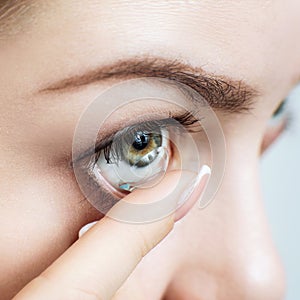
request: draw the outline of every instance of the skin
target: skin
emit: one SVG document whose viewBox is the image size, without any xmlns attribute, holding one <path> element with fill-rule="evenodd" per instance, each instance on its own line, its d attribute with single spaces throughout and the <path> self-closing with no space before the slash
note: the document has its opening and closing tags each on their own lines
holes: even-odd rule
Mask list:
<svg viewBox="0 0 300 300">
<path fill-rule="evenodd" d="M 300 79 L 300 21 L 298 15 L 300 4 L 298 0 L 256 1 L 143 1 L 62 1 L 52 1 L 47 8 L 38 5 L 16 21 L 25 24 L 19 31 L 4 35 L 0 44 L 0 62 L 1 66 L 0 83 L 1 116 L 0 121 L 0 178 L 6 178 L 0 182 L 0 246 L 1 256 L 0 293 L 2 299 L 9 299 L 43 271 L 77 240 L 78 230 L 85 224 L 100 218 L 99 213 L 87 202 L 79 201 L 83 198 L 72 172 L 68 167 L 74 130 L 80 115 L 91 99 L 112 85 L 113 81 L 91 85 L 66 93 L 38 94 L 38 90 L 52 82 L 117 59 L 144 54 L 182 60 L 194 66 L 202 66 L 206 71 L 244 81 L 258 89 L 260 94 L 255 100 L 251 113 L 229 114 L 217 112 L 224 131 L 227 144 L 227 164 L 224 179 L 214 201 L 204 211 L 193 207 L 187 216 L 177 223 L 169 235 L 143 259 L 129 276 L 141 255 L 130 260 L 127 250 L 128 268 L 123 274 L 124 266 L 101 261 L 100 254 L 114 253 L 118 263 L 120 254 L 114 247 L 121 241 L 109 238 L 115 227 L 122 232 L 123 226 L 105 221 L 75 246 L 82 255 L 75 256 L 80 266 L 80 257 L 84 257 L 84 248 L 94 255 L 99 269 L 92 272 L 89 277 L 105 280 L 102 285 L 111 287 L 97 292 L 103 297 L 113 294 L 122 283 L 114 299 L 228 299 L 283 299 L 285 286 L 283 269 L 272 241 L 264 211 L 258 175 L 258 165 L 261 146 L 264 150 L 274 138 L 274 127 L 270 138 L 267 127 L 267 122 L 278 105 Z M 27 289 L 29 299 L 35 299 L 35 291 L 45 291 L 44 295 L 57 288 L 58 278 L 68 278 L 70 271 L 62 267 L 77 250 L 71 250 L 52 270 L 49 288 L 37 281 Z M 162 226 L 154 226 L 144 234 L 151 245 L 143 249 L 143 241 L 128 233 L 128 241 L 144 255 L 173 227 L 166 219 Z M 112 278 L 114 289 L 107 281 L 105 274 L 117 274 Z M 158 198 L 161 192 L 157 191 L 148 198 Z M 90 290 L 88 284 L 79 288 Z M 102 241 L 98 246 L 94 239 Z"/>
</svg>

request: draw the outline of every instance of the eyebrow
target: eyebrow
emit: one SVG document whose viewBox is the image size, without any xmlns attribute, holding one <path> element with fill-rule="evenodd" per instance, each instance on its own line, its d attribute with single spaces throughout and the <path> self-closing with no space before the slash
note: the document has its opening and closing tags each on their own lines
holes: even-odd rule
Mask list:
<svg viewBox="0 0 300 300">
<path fill-rule="evenodd" d="M 9 38 L 15 37 L 20 34 L 26 32 L 31 24 L 35 24 L 36 21 L 41 14 L 38 13 L 38 11 L 46 11 L 49 7 L 49 1 L 25 0 L 0 0 L 0 40 L 5 40 Z"/>
<path fill-rule="evenodd" d="M 190 65 L 177 60 L 170 60 L 162 58 L 148 58 L 143 57 L 139 58 L 135 58 L 116 61 L 115 63 L 90 70 L 83 74 L 72 76 L 49 85 L 39 91 L 43 93 L 56 92 L 67 92 L 86 85 L 93 84 L 103 81 L 113 79 L 129 79 L 141 77 L 152 77 L 169 79 L 186 85 L 193 89 L 205 99 L 211 107 L 223 111 L 233 113 L 237 112 L 240 113 L 249 111 L 253 105 L 253 99 L 259 95 L 257 90 L 241 80 L 235 80 L 225 76 L 218 76 L 206 72 L 200 67 L 195 68 Z"/>
</svg>

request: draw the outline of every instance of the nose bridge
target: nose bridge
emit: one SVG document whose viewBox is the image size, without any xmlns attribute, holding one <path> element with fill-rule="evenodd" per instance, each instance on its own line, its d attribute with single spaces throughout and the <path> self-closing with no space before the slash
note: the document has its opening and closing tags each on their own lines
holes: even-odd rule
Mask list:
<svg viewBox="0 0 300 300">
<path fill-rule="evenodd" d="M 283 269 L 271 236 L 267 218 L 264 211 L 263 200 L 261 196 L 257 167 L 254 163 L 248 165 L 244 164 L 239 166 L 231 164 L 226 171 L 226 175 L 214 201 L 207 208 L 199 211 L 195 206 L 186 220 L 183 233 L 185 237 L 189 236 L 192 227 L 195 233 L 183 247 L 182 238 L 179 243 L 184 249 L 184 259 L 190 267 L 183 267 L 174 277 L 168 291 L 172 294 L 172 299 L 186 299 L 183 295 L 188 293 L 190 299 L 229 300 L 284 300 L 285 282 Z"/>
<path fill-rule="evenodd" d="M 231 195 L 230 198 L 217 200 L 224 202 L 227 212 L 224 231 L 227 258 L 225 264 L 225 272 L 230 279 L 231 283 L 237 286 L 244 299 L 258 300 L 263 299 L 276 300 L 283 299 L 285 287 L 284 272 L 278 255 L 275 247 L 273 243 L 267 218 L 265 214 L 256 167 L 251 166 L 242 174 L 237 174 L 235 180 L 229 177 L 228 185 L 225 184 L 226 188 L 231 190 L 224 191 L 223 195 Z"/>
</svg>

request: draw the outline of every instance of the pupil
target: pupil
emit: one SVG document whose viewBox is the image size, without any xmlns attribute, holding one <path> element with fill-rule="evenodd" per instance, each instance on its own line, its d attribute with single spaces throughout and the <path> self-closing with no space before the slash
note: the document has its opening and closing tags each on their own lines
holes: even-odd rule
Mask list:
<svg viewBox="0 0 300 300">
<path fill-rule="evenodd" d="M 135 140 L 132 145 L 136 150 L 141 150 L 145 149 L 148 145 L 149 141 L 149 136 L 143 132 L 137 132 L 135 136 Z"/>
</svg>

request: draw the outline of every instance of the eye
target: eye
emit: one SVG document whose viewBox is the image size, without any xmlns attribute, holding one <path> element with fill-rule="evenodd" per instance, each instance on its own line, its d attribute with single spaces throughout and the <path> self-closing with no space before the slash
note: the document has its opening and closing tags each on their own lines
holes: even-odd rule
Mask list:
<svg viewBox="0 0 300 300">
<path fill-rule="evenodd" d="M 98 152 L 93 170 L 94 174 L 98 178 L 102 177 L 117 190 L 122 190 L 131 192 L 134 188 L 140 187 L 146 184 L 151 184 L 155 179 L 158 180 L 159 176 L 163 175 L 168 166 L 171 153 L 169 137 L 167 128 L 156 124 L 142 124 L 126 128 L 116 134 L 113 140 L 103 149 Z"/>
<path fill-rule="evenodd" d="M 286 111 L 286 107 L 287 99 L 284 99 L 279 105 L 273 113 L 272 118 L 275 118 L 282 117 Z"/>
<path fill-rule="evenodd" d="M 264 135 L 264 136 L 261 147 L 261 153 L 262 153 L 272 145 L 277 139 L 285 130 L 288 124 L 289 120 L 289 116 L 288 112 L 286 108 L 287 104 L 287 99 L 284 99 L 279 105 L 272 115 L 272 116 L 267 127 L 267 129 Z"/>
<path fill-rule="evenodd" d="M 169 112 L 170 117 L 165 119 L 143 122 L 126 127 L 116 132 L 110 137 L 106 138 L 105 141 L 99 141 L 94 150 L 94 154 L 88 152 L 82 156 L 81 160 L 89 160 L 87 163 L 83 164 L 83 168 L 87 169 L 87 176 L 93 179 L 97 186 L 103 188 L 112 194 L 117 198 L 121 198 L 127 193 L 132 191 L 136 188 L 144 187 L 148 187 L 158 182 L 168 169 L 176 167 L 180 165 L 180 147 L 182 153 L 187 155 L 188 149 L 194 149 L 186 139 L 186 133 L 197 133 L 202 129 L 198 119 L 195 119 L 192 114 L 186 112 L 176 116 L 172 116 Z M 193 158 L 188 159 L 192 162 Z M 183 151 L 184 146 L 187 148 Z"/>
</svg>

